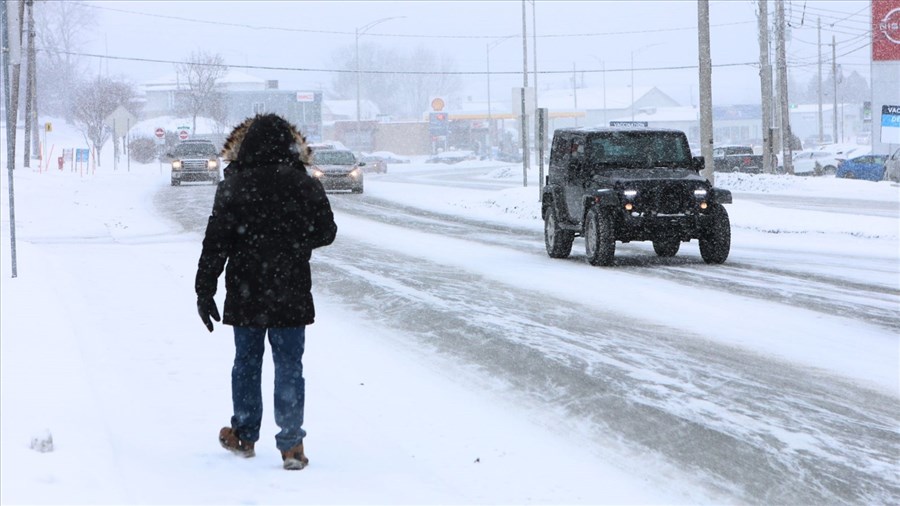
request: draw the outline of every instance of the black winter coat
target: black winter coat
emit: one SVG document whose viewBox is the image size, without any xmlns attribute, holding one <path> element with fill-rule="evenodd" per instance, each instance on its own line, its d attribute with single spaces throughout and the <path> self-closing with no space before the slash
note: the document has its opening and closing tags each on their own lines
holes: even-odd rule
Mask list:
<svg viewBox="0 0 900 506">
<path fill-rule="evenodd" d="M 231 325 L 274 328 L 303 326 L 313 323 L 315 314 L 311 288 L 310 256 L 313 249 L 333 243 L 337 229 L 329 202 L 320 182 L 309 176 L 300 161 L 269 160 L 262 158 L 245 157 L 239 169 L 219 183 L 204 239 L 195 282 L 197 297 L 211 297 L 216 293 L 218 277 L 225 267 L 226 298 L 222 323 Z"/>
</svg>

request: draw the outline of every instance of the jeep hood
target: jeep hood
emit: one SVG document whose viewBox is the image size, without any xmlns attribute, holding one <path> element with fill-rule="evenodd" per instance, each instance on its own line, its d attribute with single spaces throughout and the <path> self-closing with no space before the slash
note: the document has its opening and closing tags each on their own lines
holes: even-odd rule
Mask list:
<svg viewBox="0 0 900 506">
<path fill-rule="evenodd" d="M 707 181 L 694 170 L 679 168 L 674 169 L 668 168 L 655 168 L 653 169 L 611 169 L 603 170 L 593 176 L 594 179 L 610 180 L 614 182 L 644 181 L 657 180 L 684 180 Z"/>
</svg>

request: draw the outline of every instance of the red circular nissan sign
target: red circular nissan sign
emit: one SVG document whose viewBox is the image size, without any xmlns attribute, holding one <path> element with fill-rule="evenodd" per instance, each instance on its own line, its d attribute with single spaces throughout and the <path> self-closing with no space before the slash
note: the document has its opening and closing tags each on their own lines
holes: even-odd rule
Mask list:
<svg viewBox="0 0 900 506">
<path fill-rule="evenodd" d="M 157 138 L 162 138 L 165 136 L 165 132 L 163 128 L 160 127 L 155 129 L 155 134 Z"/>
<path fill-rule="evenodd" d="M 189 134 L 187 130 L 181 130 L 178 135 L 180 140 L 184 140 L 188 139 L 189 135 Z"/>
</svg>

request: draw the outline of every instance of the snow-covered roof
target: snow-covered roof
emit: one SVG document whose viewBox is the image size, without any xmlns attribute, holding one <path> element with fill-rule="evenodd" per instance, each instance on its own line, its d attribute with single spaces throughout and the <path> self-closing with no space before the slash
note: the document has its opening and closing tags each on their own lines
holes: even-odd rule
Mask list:
<svg viewBox="0 0 900 506">
<path fill-rule="evenodd" d="M 231 69 L 228 69 L 225 75 L 217 81 L 219 84 L 227 88 L 233 87 L 250 85 L 259 89 L 264 89 L 267 81 L 249 74 Z M 180 79 L 177 73 L 174 72 L 143 83 L 141 85 L 145 90 L 162 91 L 169 91 L 178 89 Z"/>
<path fill-rule="evenodd" d="M 354 98 L 349 100 L 323 100 L 323 109 L 329 113 L 336 119 L 346 118 L 356 120 L 357 102 Z M 380 114 L 380 110 L 376 104 L 366 99 L 361 99 L 359 103 L 361 120 L 370 120 L 374 119 Z"/>
<path fill-rule="evenodd" d="M 642 108 L 635 111 L 633 121 L 661 122 L 696 121 L 699 120 L 699 108 L 688 106 L 682 106 L 680 107 L 670 107 Z M 632 121 L 631 113 L 624 116 L 616 118 L 609 118 L 613 121 Z"/>
<path fill-rule="evenodd" d="M 551 109 L 575 109 L 575 101 L 577 97 L 577 109 L 582 110 L 622 109 L 630 106 L 632 102 L 632 91 L 630 87 L 615 88 L 611 87 L 601 87 L 586 87 L 588 88 L 546 90 L 539 93 L 539 106 Z M 634 89 L 633 100 L 636 101 L 656 88 L 652 86 L 636 86 Z"/>
</svg>

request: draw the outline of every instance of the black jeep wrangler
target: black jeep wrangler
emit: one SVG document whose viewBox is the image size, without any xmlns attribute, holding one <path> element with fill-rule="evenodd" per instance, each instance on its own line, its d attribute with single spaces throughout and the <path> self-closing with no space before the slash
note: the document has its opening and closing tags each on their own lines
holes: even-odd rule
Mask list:
<svg viewBox="0 0 900 506">
<path fill-rule="evenodd" d="M 732 203 L 731 191 L 715 188 L 698 173 L 704 166 L 703 157 L 692 157 L 687 137 L 682 131 L 666 129 L 601 127 L 597 128 L 558 129 L 554 133 L 548 175 L 542 194 L 542 208 L 546 249 L 551 258 L 566 258 L 570 254 L 575 236 L 584 236 L 587 260 L 593 265 L 613 265 L 616 241 L 652 241 L 655 252 L 661 257 L 671 257 L 677 254 L 681 243 L 696 239 L 704 262 L 717 264 L 725 261 L 730 251 L 731 233 L 729 218 L 723 204 Z"/>
</svg>

